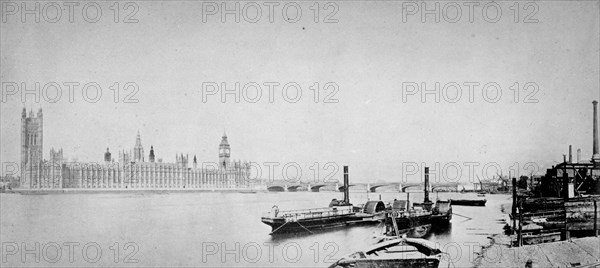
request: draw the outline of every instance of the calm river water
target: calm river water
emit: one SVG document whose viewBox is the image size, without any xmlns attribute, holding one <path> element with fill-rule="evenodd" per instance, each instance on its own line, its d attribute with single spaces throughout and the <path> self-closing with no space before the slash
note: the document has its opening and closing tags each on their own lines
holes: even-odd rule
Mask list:
<svg viewBox="0 0 600 268">
<path fill-rule="evenodd" d="M 331 230 L 310 235 L 284 236 L 269 236 L 270 227 L 261 223 L 260 217 L 276 203 L 281 210 L 326 207 L 332 198 L 342 198 L 342 193 L 333 192 L 246 193 L 201 193 L 137 194 L 133 193 L 109 194 L 66 194 L 34 195 L 0 194 L 0 241 L 2 245 L 2 258 L 0 266 L 69 266 L 73 267 L 88 266 L 149 267 L 197 266 L 214 267 L 230 266 L 247 267 L 324 267 L 346 254 L 356 251 L 374 243 L 373 236 L 381 233 L 381 226 L 361 226 Z M 439 243 L 439 247 L 449 254 L 450 267 L 470 267 L 477 251 L 488 242 L 487 236 L 502 231 L 503 221 L 508 218 L 500 210 L 501 204 L 511 204 L 510 195 L 487 195 L 487 207 L 452 207 L 455 213 L 450 229 L 429 235 L 427 239 Z M 351 201 L 356 204 L 381 198 L 386 203 L 394 198 L 405 199 L 406 193 L 365 193 L 351 192 Z M 439 199 L 456 198 L 476 198 L 474 194 L 439 193 Z M 409 195 L 412 201 L 422 201 L 422 192 L 414 192 Z M 431 194 L 431 199 L 436 200 L 436 194 Z M 439 267 L 448 267 L 447 261 Z M 459 217 L 457 214 L 473 218 Z"/>
</svg>

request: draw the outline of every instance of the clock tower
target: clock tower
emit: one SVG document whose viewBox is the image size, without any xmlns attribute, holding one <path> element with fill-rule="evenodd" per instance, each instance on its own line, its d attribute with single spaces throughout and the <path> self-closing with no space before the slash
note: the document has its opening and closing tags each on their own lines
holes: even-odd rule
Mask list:
<svg viewBox="0 0 600 268">
<path fill-rule="evenodd" d="M 222 137 L 222 140 L 219 146 L 219 167 L 224 169 L 228 167 L 229 167 L 230 157 L 230 146 L 228 142 L 226 134 L 224 133 Z"/>
</svg>

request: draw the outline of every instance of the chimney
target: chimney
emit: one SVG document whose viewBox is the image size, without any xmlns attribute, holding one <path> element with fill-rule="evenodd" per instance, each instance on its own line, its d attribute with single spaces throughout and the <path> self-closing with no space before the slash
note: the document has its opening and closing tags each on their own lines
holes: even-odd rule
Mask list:
<svg viewBox="0 0 600 268">
<path fill-rule="evenodd" d="M 572 163 L 572 145 L 569 145 L 569 163 Z"/>
<path fill-rule="evenodd" d="M 343 168 L 344 174 L 344 201 L 345 205 L 346 205 L 350 204 L 349 199 L 349 183 L 348 170 L 348 166 L 344 166 Z"/>
<path fill-rule="evenodd" d="M 429 167 L 425 167 L 424 170 L 424 203 L 428 203 L 432 201 L 429 200 L 429 190 L 428 192 L 429 186 Z"/>
<path fill-rule="evenodd" d="M 593 103 L 593 121 L 593 151 L 592 162 L 600 162 L 600 158 L 598 140 L 598 117 L 597 106 L 598 102 L 595 100 L 591 103 Z"/>
<path fill-rule="evenodd" d="M 577 163 L 580 163 L 581 159 L 581 150 L 579 147 L 577 150 Z"/>
</svg>

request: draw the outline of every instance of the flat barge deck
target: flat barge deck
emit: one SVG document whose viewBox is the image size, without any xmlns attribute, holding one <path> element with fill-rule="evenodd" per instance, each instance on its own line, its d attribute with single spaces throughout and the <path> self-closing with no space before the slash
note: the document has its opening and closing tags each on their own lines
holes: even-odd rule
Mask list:
<svg viewBox="0 0 600 268">
<path fill-rule="evenodd" d="M 272 230 L 271 234 L 286 233 L 311 232 L 315 230 L 319 230 L 359 224 L 378 224 L 381 220 L 378 214 L 370 214 L 357 211 L 355 207 L 351 206 L 340 206 L 336 207 L 318 208 L 312 209 L 284 211 L 280 212 L 276 210 L 271 211 L 271 213 L 262 217 L 261 221 L 267 225 L 271 226 Z"/>
</svg>

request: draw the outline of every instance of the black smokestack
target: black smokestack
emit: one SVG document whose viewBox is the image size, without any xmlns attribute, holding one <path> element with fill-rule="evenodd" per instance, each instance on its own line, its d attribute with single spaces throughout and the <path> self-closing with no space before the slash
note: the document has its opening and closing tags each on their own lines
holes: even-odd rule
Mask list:
<svg viewBox="0 0 600 268">
<path fill-rule="evenodd" d="M 344 202 L 346 205 L 350 203 L 349 200 L 349 183 L 348 170 L 348 166 L 344 166 L 343 168 L 344 176 Z"/>
<path fill-rule="evenodd" d="M 597 106 L 598 102 L 594 100 L 593 102 L 593 152 L 592 161 L 595 162 L 600 162 L 600 158 L 598 140 L 598 117 Z"/>
<path fill-rule="evenodd" d="M 432 202 L 429 199 L 429 190 L 428 192 L 429 186 L 429 167 L 425 167 L 424 170 L 425 175 L 424 176 L 424 203 Z"/>
<path fill-rule="evenodd" d="M 569 145 L 569 163 L 572 163 L 572 145 Z"/>
</svg>

